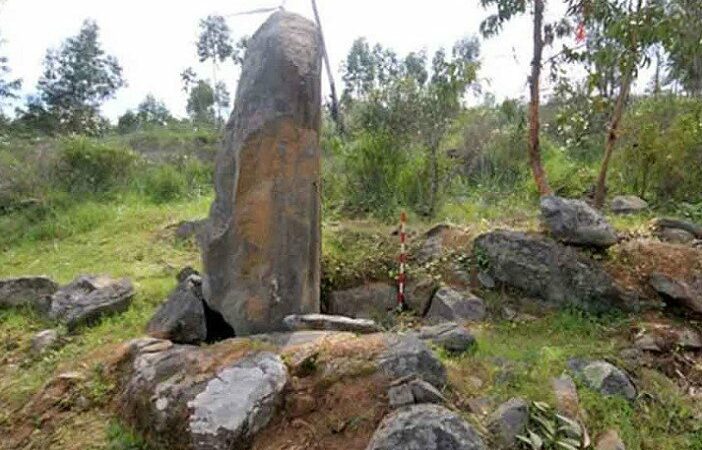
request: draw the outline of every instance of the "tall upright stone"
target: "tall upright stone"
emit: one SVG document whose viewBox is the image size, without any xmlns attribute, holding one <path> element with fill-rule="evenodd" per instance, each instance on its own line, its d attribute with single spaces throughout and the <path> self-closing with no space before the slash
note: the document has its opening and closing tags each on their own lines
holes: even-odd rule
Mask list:
<svg viewBox="0 0 702 450">
<path fill-rule="evenodd" d="M 201 235 L 205 273 L 204 295 L 211 308 L 219 312 L 239 336 L 287 329 L 282 320 L 290 314 L 319 313 L 321 232 L 320 215 L 320 152 L 319 139 L 321 120 L 321 37 L 315 24 L 298 15 L 281 11 L 272 15 L 250 40 L 239 83 L 234 110 L 226 127 L 225 146 L 216 159 L 215 182 L 216 197 L 212 205 L 209 218 Z"/>
</svg>

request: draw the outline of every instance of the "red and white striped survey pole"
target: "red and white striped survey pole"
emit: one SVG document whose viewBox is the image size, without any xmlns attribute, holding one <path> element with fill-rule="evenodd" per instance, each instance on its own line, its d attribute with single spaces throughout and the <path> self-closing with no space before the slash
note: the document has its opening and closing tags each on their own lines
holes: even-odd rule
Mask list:
<svg viewBox="0 0 702 450">
<path fill-rule="evenodd" d="M 397 308 L 401 311 L 405 309 L 405 292 L 404 294 L 406 277 L 405 272 L 405 267 L 407 259 L 406 250 L 406 231 L 405 227 L 406 221 L 406 214 L 403 210 L 400 217 L 400 227 L 399 231 L 400 237 L 400 250 L 399 263 L 400 261 L 399 271 L 397 279 L 398 283 L 397 303 L 398 302 Z"/>
</svg>

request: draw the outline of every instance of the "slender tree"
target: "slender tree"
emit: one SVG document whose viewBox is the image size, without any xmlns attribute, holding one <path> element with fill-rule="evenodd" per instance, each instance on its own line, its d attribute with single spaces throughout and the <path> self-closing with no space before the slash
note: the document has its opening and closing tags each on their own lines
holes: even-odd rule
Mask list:
<svg viewBox="0 0 702 450">
<path fill-rule="evenodd" d="M 235 52 L 235 48 L 232 43 L 231 31 L 224 17 L 215 15 L 210 15 L 200 21 L 200 33 L 197 44 L 197 54 L 200 62 L 212 61 L 212 86 L 218 86 L 217 72 L 218 64 L 233 56 Z M 221 113 L 219 105 L 215 105 L 216 117 L 218 121 L 221 119 Z"/>
<path fill-rule="evenodd" d="M 19 79 L 14 79 L 9 76 L 11 72 L 9 65 L 9 60 L 5 55 L 0 55 L 0 115 L 1 117 L 3 112 L 2 110 L 6 100 L 18 99 L 18 92 L 21 87 L 22 81 Z M 0 38 L 0 46 L 4 41 Z"/>
<path fill-rule="evenodd" d="M 533 31 L 532 35 L 533 49 L 530 74 L 528 78 L 530 94 L 529 111 L 529 128 L 528 151 L 529 160 L 535 182 L 540 195 L 550 195 L 552 191 L 549 185 L 546 173 L 541 162 L 540 145 L 540 86 L 544 46 L 552 44 L 555 37 L 560 37 L 571 31 L 569 24 L 565 19 L 553 24 L 544 24 L 545 0 L 480 0 L 483 7 L 496 7 L 497 12 L 487 17 L 480 25 L 481 33 L 486 37 L 491 37 L 500 33 L 506 23 L 515 17 L 525 14 L 530 10 L 533 17 Z"/>
</svg>

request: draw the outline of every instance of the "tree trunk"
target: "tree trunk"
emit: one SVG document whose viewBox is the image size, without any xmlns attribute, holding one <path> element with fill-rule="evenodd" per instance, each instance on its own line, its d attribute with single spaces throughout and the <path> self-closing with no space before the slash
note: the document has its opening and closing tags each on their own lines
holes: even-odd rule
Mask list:
<svg viewBox="0 0 702 450">
<path fill-rule="evenodd" d="M 605 150 L 603 159 L 599 174 L 595 195 L 595 208 L 603 208 L 606 193 L 606 181 L 608 169 L 611 158 L 616 141 L 619 127 L 623 113 L 624 107 L 628 98 L 629 93 L 633 77 L 633 67 L 627 69 L 627 71 L 622 80 L 622 85 L 618 96 L 615 105 L 611 120 L 609 124 L 605 142 Z"/>
<path fill-rule="evenodd" d="M 434 217 L 437 202 L 438 192 L 439 179 L 438 156 L 438 145 L 432 144 L 430 147 L 430 168 L 431 172 L 430 189 L 429 217 Z"/>
<path fill-rule="evenodd" d="M 533 42 L 534 46 L 533 55 L 533 59 L 531 63 L 531 74 L 529 78 L 530 91 L 529 120 L 529 136 L 528 151 L 530 163 L 536 185 L 541 196 L 550 195 L 552 192 L 548 182 L 547 177 L 541 162 L 539 135 L 540 127 L 539 111 L 540 103 L 540 81 L 542 58 L 544 42 L 543 41 L 543 29 L 544 0 L 534 0 Z"/>
<path fill-rule="evenodd" d="M 316 0 L 312 0 L 312 5 L 313 11 L 320 34 L 322 45 L 324 62 L 327 73 L 329 79 L 331 99 L 332 103 L 331 108 L 331 112 L 332 118 L 337 126 L 338 131 L 343 134 L 345 131 L 339 108 L 339 104 L 333 74 L 329 60 L 321 23 L 316 3 Z"/>
</svg>

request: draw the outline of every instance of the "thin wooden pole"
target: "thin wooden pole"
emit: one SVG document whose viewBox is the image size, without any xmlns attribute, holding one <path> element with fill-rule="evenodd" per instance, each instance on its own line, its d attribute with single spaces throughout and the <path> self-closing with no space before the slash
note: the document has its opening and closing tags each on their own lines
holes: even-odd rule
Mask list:
<svg viewBox="0 0 702 450">
<path fill-rule="evenodd" d="M 333 75 L 330 64 L 322 27 L 317 7 L 316 0 L 311 0 L 313 10 L 316 22 L 320 32 L 323 51 L 323 57 L 330 84 L 332 105 L 331 106 L 331 110 L 332 118 L 336 124 L 339 131 L 344 132 L 343 122 L 341 118 L 338 99 Z"/>
</svg>

